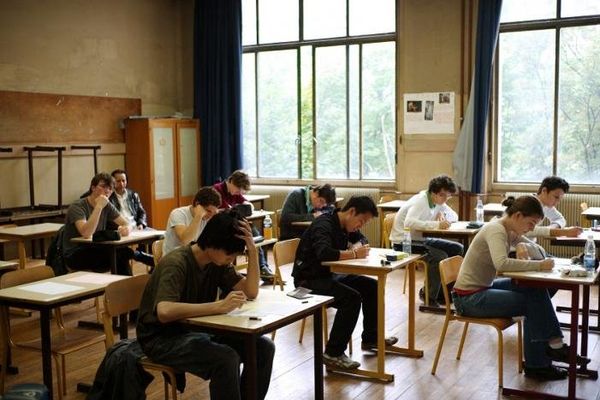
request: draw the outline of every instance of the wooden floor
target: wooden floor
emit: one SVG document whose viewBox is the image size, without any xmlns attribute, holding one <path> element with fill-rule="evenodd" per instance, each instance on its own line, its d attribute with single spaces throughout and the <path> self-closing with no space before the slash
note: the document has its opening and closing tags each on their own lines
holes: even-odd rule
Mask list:
<svg viewBox="0 0 600 400">
<path fill-rule="evenodd" d="M 417 347 L 426 353 L 422 359 L 413 359 L 389 354 L 386 359 L 386 371 L 395 374 L 395 382 L 387 383 L 325 373 L 325 398 L 338 400 L 355 399 L 481 399 L 502 398 L 497 389 L 496 334 L 493 329 L 474 325 L 470 329 L 461 360 L 456 360 L 455 356 L 462 327 L 455 323 L 450 325 L 436 376 L 430 375 L 431 367 L 443 322 L 443 316 L 417 312 Z M 271 384 L 267 399 L 305 400 L 313 399 L 312 322 L 307 320 L 307 329 L 303 343 L 298 343 L 299 322 L 277 332 L 275 342 L 277 347 Z M 389 275 L 386 294 L 387 333 L 398 337 L 401 345 L 406 344 L 407 298 L 401 291 L 404 271 L 397 271 Z M 516 356 L 516 332 L 514 326 L 505 333 L 505 357 L 504 378 L 505 386 L 541 390 L 557 394 L 566 394 L 566 381 L 539 384 L 517 373 Z M 84 399 L 85 395 L 75 391 L 77 382 L 92 382 L 97 368 L 104 354 L 103 344 L 88 350 L 84 350 L 67 359 L 68 392 L 66 399 Z M 7 377 L 7 385 L 25 382 L 41 382 L 41 359 L 38 354 L 15 349 L 12 362 L 20 369 L 20 374 Z M 66 307 L 63 312 L 68 323 L 73 325 L 80 319 L 94 319 L 95 313 L 90 300 L 83 303 Z M 13 331 L 17 340 L 33 337 L 39 334 L 36 317 L 23 319 L 13 318 Z M 208 383 L 187 374 L 187 387 L 180 399 L 208 399 Z M 578 398 L 600 399 L 600 382 L 579 379 L 577 388 Z M 353 336 L 355 353 L 353 357 L 366 366 L 375 367 L 376 358 L 371 353 L 363 353 L 360 349 L 360 320 Z M 600 358 L 599 336 L 591 333 L 589 343 L 589 353 L 592 359 L 591 368 L 598 369 Z M 147 389 L 148 399 L 163 399 L 162 379 L 157 377 Z M 568 306 L 568 293 L 559 292 L 554 302 Z M 598 304 L 598 287 L 592 289 L 592 306 Z M 329 324 L 332 324 L 334 310 L 330 310 Z M 558 317 L 565 322 L 569 315 L 563 314 Z M 135 328 L 131 326 L 130 337 L 135 334 Z M 143 268 L 136 268 L 136 273 L 143 273 Z M 420 281 L 422 276 L 419 271 L 416 275 Z M 283 271 L 288 277 L 291 271 Z M 594 317 L 590 323 L 597 323 Z"/>
</svg>

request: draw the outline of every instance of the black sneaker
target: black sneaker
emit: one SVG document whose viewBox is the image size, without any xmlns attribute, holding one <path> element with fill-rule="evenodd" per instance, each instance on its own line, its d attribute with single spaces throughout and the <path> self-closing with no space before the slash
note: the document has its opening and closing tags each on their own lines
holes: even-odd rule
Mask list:
<svg viewBox="0 0 600 400">
<path fill-rule="evenodd" d="M 546 354 L 550 359 L 554 361 L 569 364 L 569 359 L 570 347 L 566 344 L 563 343 L 562 347 L 558 349 L 555 349 L 549 346 L 546 349 Z M 591 359 L 577 355 L 576 362 L 578 366 L 587 365 L 591 360 Z"/>
<path fill-rule="evenodd" d="M 548 381 L 565 379 L 569 373 L 566 370 L 558 368 L 552 365 L 547 367 L 535 368 L 525 367 L 524 370 L 526 377 L 541 381 Z"/>
<path fill-rule="evenodd" d="M 439 303 L 434 299 L 430 298 L 428 307 L 441 307 Z M 419 290 L 419 296 L 420 300 L 424 303 L 423 304 L 427 303 L 425 301 L 424 287 Z"/>
<path fill-rule="evenodd" d="M 377 343 L 363 342 L 361 344 L 361 349 L 364 350 L 377 351 Z M 385 347 L 391 347 L 398 342 L 398 338 L 392 336 L 390 337 L 385 338 L 384 343 L 385 341 Z"/>
</svg>

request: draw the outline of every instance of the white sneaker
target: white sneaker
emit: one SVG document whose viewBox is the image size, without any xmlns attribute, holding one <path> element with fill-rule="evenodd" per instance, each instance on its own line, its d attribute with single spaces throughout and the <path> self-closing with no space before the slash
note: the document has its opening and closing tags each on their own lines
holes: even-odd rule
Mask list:
<svg viewBox="0 0 600 400">
<path fill-rule="evenodd" d="M 356 369 L 361 366 L 360 362 L 355 361 L 350 358 L 344 353 L 339 356 L 333 357 L 324 352 L 323 357 L 323 361 L 326 366 L 347 370 L 352 370 Z"/>
</svg>

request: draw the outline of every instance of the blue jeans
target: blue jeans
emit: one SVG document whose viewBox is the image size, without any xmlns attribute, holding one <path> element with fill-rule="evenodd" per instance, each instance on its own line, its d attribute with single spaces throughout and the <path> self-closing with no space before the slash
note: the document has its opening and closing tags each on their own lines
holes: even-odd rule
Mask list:
<svg viewBox="0 0 600 400">
<path fill-rule="evenodd" d="M 429 298 L 434 300 L 443 296 L 441 290 L 441 282 L 439 268 L 439 262 L 449 257 L 460 255 L 462 256 L 464 249 L 462 244 L 448 240 L 433 238 L 427 238 L 422 243 L 426 248 L 428 253 L 425 259 L 427 263 L 428 290 Z"/>
<path fill-rule="evenodd" d="M 551 361 L 546 355 L 547 341 L 552 338 L 563 337 L 548 291 L 543 288 L 530 288 L 513 285 L 511 278 L 499 278 L 494 280 L 491 288 L 467 296 L 459 296 L 453 293 L 454 302 L 458 315 L 493 318 L 499 317 L 508 318 L 518 316 L 524 316 L 524 346 L 525 366 L 535 368 L 551 366 Z"/>
<path fill-rule="evenodd" d="M 244 340 L 226 336 L 217 336 L 199 332 L 189 332 L 181 335 L 166 337 L 161 336 L 154 338 L 143 347 L 144 353 L 153 361 L 170 366 L 177 371 L 185 371 L 210 381 L 210 400 L 233 400 L 245 398 L 246 393 L 245 384 L 245 370 L 240 377 L 240 364 L 244 356 Z M 258 399 L 264 399 L 267 393 L 271 377 L 272 364 L 275 350 L 275 345 L 270 339 L 260 335 L 257 339 L 257 379 Z"/>
</svg>

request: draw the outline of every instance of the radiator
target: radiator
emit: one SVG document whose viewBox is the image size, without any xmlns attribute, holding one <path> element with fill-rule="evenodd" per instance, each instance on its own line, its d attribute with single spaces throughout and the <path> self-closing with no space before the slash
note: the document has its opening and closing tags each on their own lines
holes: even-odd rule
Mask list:
<svg viewBox="0 0 600 400">
<path fill-rule="evenodd" d="M 251 194 L 267 194 L 271 196 L 264 202 L 266 210 L 275 211 L 282 208 L 285 198 L 289 192 L 298 187 L 292 186 L 281 186 L 253 185 Z M 379 200 L 380 192 L 378 188 L 350 188 L 336 187 L 336 196 L 345 198 L 337 206 L 342 207 L 349 198 L 354 195 L 365 195 L 371 197 L 376 204 Z M 379 218 L 373 218 L 368 224 L 360 230 L 368 239 L 372 246 L 379 245 L 380 235 Z M 276 229 L 279 221 L 274 221 Z"/>
<path fill-rule="evenodd" d="M 600 195 L 596 194 L 567 193 L 556 208 L 562 213 L 566 220 L 568 226 L 589 226 L 589 222 L 581 218 L 581 203 L 586 202 L 590 206 L 600 206 Z M 541 239 L 537 242 L 542 246 L 551 254 L 558 257 L 571 257 L 583 252 L 583 244 L 581 247 L 563 246 L 552 246 L 549 239 Z M 505 196 L 512 196 L 516 197 L 529 193 L 515 192 L 507 192 Z M 545 220 L 545 225 L 549 222 Z"/>
</svg>

